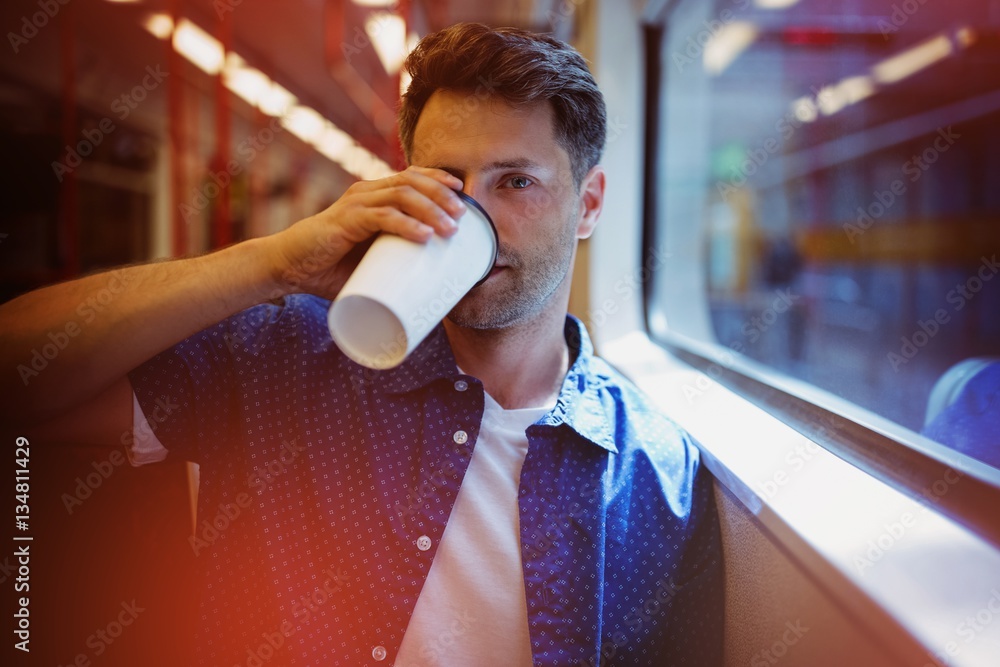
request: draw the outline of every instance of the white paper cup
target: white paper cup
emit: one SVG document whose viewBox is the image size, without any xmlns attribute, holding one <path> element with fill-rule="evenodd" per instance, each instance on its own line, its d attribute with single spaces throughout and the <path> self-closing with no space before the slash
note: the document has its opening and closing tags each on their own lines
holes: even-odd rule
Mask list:
<svg viewBox="0 0 1000 667">
<path fill-rule="evenodd" d="M 448 239 L 435 234 L 427 243 L 417 243 L 392 234 L 383 233 L 373 243 L 334 301 L 328 313 L 328 324 L 333 340 L 350 359 L 371 369 L 386 369 L 399 365 L 467 293 L 490 274 L 497 256 L 498 238 L 493 222 L 479 204 L 465 193 L 455 192 L 467 204 L 467 211 L 457 223 L 458 231 Z"/>
</svg>

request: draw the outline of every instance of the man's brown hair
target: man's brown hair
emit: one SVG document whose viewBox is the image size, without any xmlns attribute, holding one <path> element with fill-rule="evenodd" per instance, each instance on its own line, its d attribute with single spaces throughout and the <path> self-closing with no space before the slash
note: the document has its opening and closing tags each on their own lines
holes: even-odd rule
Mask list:
<svg viewBox="0 0 1000 667">
<path fill-rule="evenodd" d="M 432 94 L 438 89 L 469 93 L 483 103 L 494 96 L 513 106 L 540 101 L 550 101 L 554 112 L 556 140 L 568 153 L 575 182 L 578 188 L 585 174 L 600 160 L 606 138 L 606 111 L 603 97 L 582 56 L 569 45 L 548 36 L 513 28 L 494 29 L 477 23 L 461 23 L 424 37 L 403 64 L 412 79 L 409 88 L 403 96 L 399 116 L 401 143 L 408 162 L 413 156 L 413 134 L 421 111 Z"/>
</svg>

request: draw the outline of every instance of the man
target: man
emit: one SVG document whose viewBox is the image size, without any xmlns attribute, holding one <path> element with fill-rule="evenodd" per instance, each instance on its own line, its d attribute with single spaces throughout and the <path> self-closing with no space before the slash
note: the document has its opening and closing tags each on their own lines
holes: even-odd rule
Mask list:
<svg viewBox="0 0 1000 667">
<path fill-rule="evenodd" d="M 200 660 L 209 665 L 428 665 L 717 665 L 721 651 L 721 563 L 710 483 L 691 441 L 611 368 L 595 358 L 583 325 L 566 314 L 576 242 L 592 233 L 603 204 L 605 173 L 598 164 L 605 137 L 604 102 L 581 56 L 560 41 L 524 32 L 466 24 L 425 37 L 406 63 L 413 80 L 400 109 L 401 139 L 411 167 L 384 180 L 354 184 L 332 207 L 273 236 L 245 242 L 206 256 L 137 266 L 36 291 L 1 307 L 8 369 L 74 315 L 74 309 L 113 278 L 125 286 L 27 388 L 8 372 L 8 417 L 56 418 L 49 429 L 113 443 L 132 425 L 137 463 L 178 455 L 202 463 L 199 516 L 212 522 L 191 541 L 204 567 Z M 452 190 L 465 190 L 492 215 L 501 241 L 497 266 L 400 367 L 378 373 L 353 364 L 332 344 L 324 322 L 327 308 L 374 233 L 389 232 L 419 241 L 452 233 L 464 207 Z"/>
</svg>

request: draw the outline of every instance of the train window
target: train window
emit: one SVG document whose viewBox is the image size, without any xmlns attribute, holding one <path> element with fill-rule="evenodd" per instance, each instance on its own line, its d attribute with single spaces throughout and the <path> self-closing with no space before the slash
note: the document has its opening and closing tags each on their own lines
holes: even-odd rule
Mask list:
<svg viewBox="0 0 1000 667">
<path fill-rule="evenodd" d="M 710 345 L 792 387 L 801 387 L 869 423 L 889 424 L 900 441 L 969 456 L 978 464 L 1000 465 L 1000 3 L 965 0 L 937 3 L 914 0 L 681 0 L 663 24 L 656 98 L 658 129 L 652 143 L 655 201 L 652 208 L 653 242 L 671 254 L 670 270 L 656 273 L 650 287 L 648 314 L 652 335 Z"/>
</svg>

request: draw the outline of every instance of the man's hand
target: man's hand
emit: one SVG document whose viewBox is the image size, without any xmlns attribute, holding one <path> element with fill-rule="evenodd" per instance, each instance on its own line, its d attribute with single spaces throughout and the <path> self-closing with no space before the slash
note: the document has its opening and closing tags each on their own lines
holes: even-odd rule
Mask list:
<svg viewBox="0 0 1000 667">
<path fill-rule="evenodd" d="M 457 230 L 455 221 L 467 209 L 454 192 L 462 187 L 461 180 L 443 170 L 419 167 L 410 167 L 404 171 L 381 180 L 354 183 L 340 199 L 324 211 L 298 222 L 282 232 L 262 240 L 268 245 L 266 255 L 271 263 L 271 274 L 281 291 L 310 293 L 331 299 L 337 294 L 376 234 L 386 231 L 417 242 L 425 242 L 435 233 L 447 237 Z"/>
</svg>

